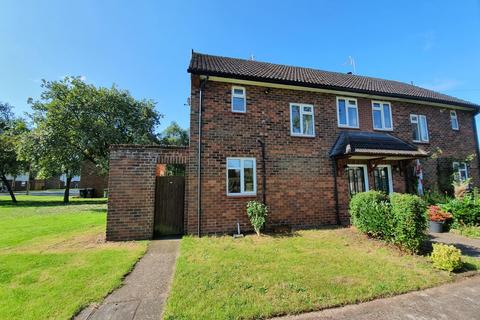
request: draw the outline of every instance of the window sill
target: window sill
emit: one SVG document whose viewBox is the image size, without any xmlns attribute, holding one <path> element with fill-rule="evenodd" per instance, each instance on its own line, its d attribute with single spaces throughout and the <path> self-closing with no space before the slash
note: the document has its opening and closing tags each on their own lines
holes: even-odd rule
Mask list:
<svg viewBox="0 0 480 320">
<path fill-rule="evenodd" d="M 258 195 L 255 193 L 251 193 L 235 194 L 227 193 L 227 197 L 238 198 L 252 197 L 256 197 Z"/>
<path fill-rule="evenodd" d="M 427 145 L 425 144 L 430 144 L 430 142 L 428 141 L 412 141 L 413 143 L 418 144 L 422 144 Z"/>
<path fill-rule="evenodd" d="M 392 132 L 394 131 L 392 127 L 392 129 L 385 129 L 377 128 L 373 128 L 374 131 L 379 131 L 388 132 Z"/>
<path fill-rule="evenodd" d="M 291 132 L 290 136 L 294 137 L 305 138 L 314 138 L 317 136 L 313 135 L 309 135 L 297 134 L 292 134 Z"/>
<path fill-rule="evenodd" d="M 231 110 L 232 113 L 241 114 L 245 114 L 248 112 L 244 111 L 237 111 Z"/>
<path fill-rule="evenodd" d="M 360 127 L 354 127 L 350 126 L 338 125 L 338 128 L 347 129 L 358 129 L 359 131 Z"/>
</svg>

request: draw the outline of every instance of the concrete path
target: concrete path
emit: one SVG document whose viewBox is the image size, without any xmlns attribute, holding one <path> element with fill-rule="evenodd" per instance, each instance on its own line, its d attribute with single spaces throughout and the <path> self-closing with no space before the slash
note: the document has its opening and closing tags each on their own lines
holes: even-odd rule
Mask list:
<svg viewBox="0 0 480 320">
<path fill-rule="evenodd" d="M 151 242 L 145 255 L 137 264 L 134 269 L 125 279 L 124 285 L 106 297 L 100 306 L 91 306 L 81 312 L 75 319 L 78 320 L 134 320 L 161 319 L 165 301 L 168 295 L 175 268 L 175 264 L 179 249 L 180 239 L 164 239 L 160 240 L 155 240 Z"/>
<path fill-rule="evenodd" d="M 467 278 L 455 283 L 421 291 L 414 292 L 390 298 L 376 300 L 356 305 L 351 305 L 344 307 L 324 310 L 324 311 L 308 313 L 296 316 L 291 316 L 276 318 L 278 320 L 311 320 L 315 319 L 324 320 L 345 320 L 349 319 L 362 320 L 381 320 L 385 319 L 394 320 L 410 320 L 414 319 L 429 320 L 438 320 L 443 319 L 453 320 L 480 319 L 480 276 L 471 278 Z"/>
<path fill-rule="evenodd" d="M 462 251 L 462 254 L 473 257 L 480 258 L 480 239 L 474 239 L 448 232 L 449 233 L 430 233 L 429 235 L 430 241 L 435 242 L 449 244 L 453 245 Z M 479 317 L 480 320 L 480 314 Z"/>
</svg>

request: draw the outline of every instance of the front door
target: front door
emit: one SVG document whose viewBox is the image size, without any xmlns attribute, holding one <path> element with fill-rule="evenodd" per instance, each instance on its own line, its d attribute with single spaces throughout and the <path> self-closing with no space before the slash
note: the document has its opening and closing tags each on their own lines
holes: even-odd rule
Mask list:
<svg viewBox="0 0 480 320">
<path fill-rule="evenodd" d="M 382 191 L 388 194 L 393 192 L 393 183 L 392 179 L 391 166 L 389 165 L 379 165 L 373 170 L 374 178 L 375 190 Z"/>
</svg>

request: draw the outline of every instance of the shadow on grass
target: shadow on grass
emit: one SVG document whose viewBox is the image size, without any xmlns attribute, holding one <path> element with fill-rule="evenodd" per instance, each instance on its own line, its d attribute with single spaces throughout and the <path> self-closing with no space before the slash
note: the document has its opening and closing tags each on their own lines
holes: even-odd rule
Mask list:
<svg viewBox="0 0 480 320">
<path fill-rule="evenodd" d="M 106 204 L 108 200 L 104 199 L 93 199 L 71 200 L 67 205 L 61 200 L 45 200 L 41 201 L 37 200 L 25 200 L 17 199 L 17 203 L 13 203 L 10 199 L 8 200 L 4 200 L 0 201 L 0 207 L 12 207 L 16 208 L 21 207 L 44 207 L 67 206 L 85 205 L 102 204 Z M 101 211 L 104 209 L 99 209 L 97 210 Z"/>
<path fill-rule="evenodd" d="M 474 271 L 478 271 L 478 267 L 474 264 L 466 261 L 464 261 L 461 269 L 454 272 L 456 273 L 460 273 Z"/>
</svg>

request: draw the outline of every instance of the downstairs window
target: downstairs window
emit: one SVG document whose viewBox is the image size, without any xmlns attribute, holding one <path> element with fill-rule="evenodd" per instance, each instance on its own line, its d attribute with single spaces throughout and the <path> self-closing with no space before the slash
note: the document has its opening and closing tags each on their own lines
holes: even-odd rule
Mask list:
<svg viewBox="0 0 480 320">
<path fill-rule="evenodd" d="M 231 196 L 242 195 L 256 195 L 256 165 L 255 158 L 227 158 L 227 195 Z"/>
</svg>

